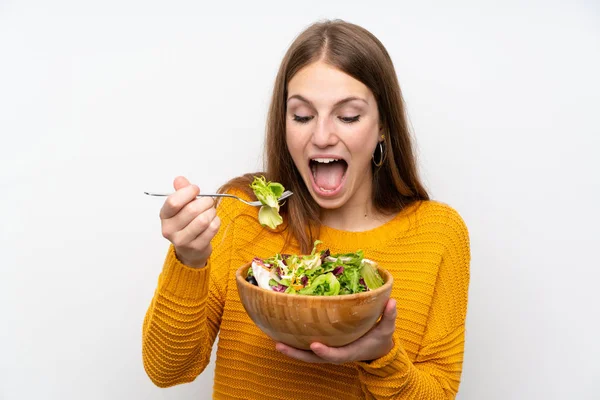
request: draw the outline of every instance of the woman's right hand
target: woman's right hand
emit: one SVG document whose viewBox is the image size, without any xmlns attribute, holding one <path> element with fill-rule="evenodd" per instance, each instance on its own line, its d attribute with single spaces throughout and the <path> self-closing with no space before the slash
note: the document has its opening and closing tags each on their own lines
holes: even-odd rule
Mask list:
<svg viewBox="0 0 600 400">
<path fill-rule="evenodd" d="M 192 185 L 185 177 L 177 177 L 173 184 L 175 192 L 167 198 L 160 212 L 160 216 L 163 236 L 174 245 L 177 257 L 185 265 L 195 268 L 204 267 L 212 251 L 211 241 L 218 231 L 220 224 L 220 220 L 216 213 L 213 199 L 209 197 L 196 198 L 200 191 L 197 185 Z"/>
</svg>

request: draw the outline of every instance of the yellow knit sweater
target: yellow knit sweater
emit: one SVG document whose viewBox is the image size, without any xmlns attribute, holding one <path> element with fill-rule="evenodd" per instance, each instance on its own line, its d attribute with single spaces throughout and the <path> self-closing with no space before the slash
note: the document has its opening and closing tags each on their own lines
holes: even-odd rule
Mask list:
<svg viewBox="0 0 600 400">
<path fill-rule="evenodd" d="M 278 252 L 300 253 L 294 245 L 284 248 L 285 236 L 261 227 L 257 221 L 257 209 L 233 200 L 223 200 L 218 209 L 222 227 L 212 243 L 214 249 L 206 268 L 193 269 L 179 262 L 171 245 L 143 326 L 143 361 L 146 372 L 155 384 L 162 387 L 193 381 L 207 366 L 215 338 L 219 334 L 213 393 L 214 399 L 328 399 L 332 400 L 369 399 L 453 399 L 459 387 L 463 359 L 464 331 L 468 292 L 470 255 L 467 229 L 459 215 L 449 206 L 431 201 L 421 202 L 406 208 L 388 223 L 367 232 L 349 232 L 323 227 L 319 239 L 334 253 L 353 252 L 362 248 L 366 257 L 375 261 L 394 275 L 393 298 L 397 299 L 397 319 L 393 350 L 385 356 L 369 363 L 356 362 L 339 365 L 306 363 L 289 358 L 275 350 L 275 343 L 251 321 L 240 302 L 235 281 L 235 269 L 257 257 L 267 258 Z"/>
</svg>

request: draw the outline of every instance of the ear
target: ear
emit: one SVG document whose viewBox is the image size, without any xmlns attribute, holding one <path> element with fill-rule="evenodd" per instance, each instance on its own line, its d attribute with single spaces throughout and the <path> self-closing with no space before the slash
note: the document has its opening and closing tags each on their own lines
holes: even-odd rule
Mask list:
<svg viewBox="0 0 600 400">
<path fill-rule="evenodd" d="M 382 120 L 381 122 L 380 120 L 379 127 L 380 125 L 379 134 L 378 142 L 383 142 L 385 138 L 385 127 Z"/>
</svg>

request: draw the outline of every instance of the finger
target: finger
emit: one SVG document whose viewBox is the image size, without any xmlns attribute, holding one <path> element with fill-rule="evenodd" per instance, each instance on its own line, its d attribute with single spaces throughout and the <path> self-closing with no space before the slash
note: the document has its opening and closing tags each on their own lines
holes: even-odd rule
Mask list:
<svg viewBox="0 0 600 400">
<path fill-rule="evenodd" d="M 386 306 L 383 313 L 383 318 L 381 319 L 386 319 L 395 321 L 397 311 L 396 304 L 396 300 L 392 298 L 390 298 L 386 304 Z"/>
<path fill-rule="evenodd" d="M 196 217 L 210 209 L 215 210 L 213 206 L 213 202 L 211 198 L 198 198 L 188 203 L 175 215 L 166 222 L 168 231 L 175 232 L 180 231 L 187 227 Z"/>
<path fill-rule="evenodd" d="M 395 330 L 396 317 L 397 313 L 396 308 L 396 300 L 391 298 L 390 298 L 386 304 L 383 314 L 381 319 L 376 327 L 376 329 L 386 335 L 391 335 Z"/>
<path fill-rule="evenodd" d="M 178 213 L 182 208 L 190 202 L 194 200 L 199 193 L 199 188 L 195 185 L 189 185 L 179 189 L 174 193 L 167 197 L 167 198 L 161 209 L 160 214 L 160 219 L 167 219 L 172 217 Z"/>
<path fill-rule="evenodd" d="M 190 244 L 190 247 L 195 248 L 201 248 L 209 244 L 219 230 L 221 223 L 220 219 L 217 215 L 212 221 L 208 228 L 194 239 Z"/>
<path fill-rule="evenodd" d="M 215 237 L 221 226 L 221 220 L 219 216 L 215 216 L 215 217 L 204 231 L 198 235 L 195 239 L 190 242 L 190 247 L 198 249 L 209 244 L 211 240 Z"/>
<path fill-rule="evenodd" d="M 196 216 L 189 224 L 182 229 L 176 232 L 175 233 L 172 238 L 173 243 L 176 247 L 185 245 L 187 246 L 204 232 L 209 227 L 216 216 L 216 211 L 213 207 Z"/>
<path fill-rule="evenodd" d="M 301 350 L 278 342 L 276 345 L 276 350 L 289 357 L 292 358 L 309 363 L 322 363 L 326 362 L 311 351 Z"/>
<path fill-rule="evenodd" d="M 182 176 L 177 176 L 179 177 L 176 177 L 173 183 L 173 186 L 176 191 L 182 188 L 190 185 L 190 183 L 186 178 Z"/>
<path fill-rule="evenodd" d="M 339 364 L 350 361 L 356 351 L 354 348 L 354 350 L 349 346 L 345 346 L 337 348 L 327 346 L 321 343 L 316 342 L 309 345 L 313 353 L 322 359 L 330 363 Z"/>
</svg>

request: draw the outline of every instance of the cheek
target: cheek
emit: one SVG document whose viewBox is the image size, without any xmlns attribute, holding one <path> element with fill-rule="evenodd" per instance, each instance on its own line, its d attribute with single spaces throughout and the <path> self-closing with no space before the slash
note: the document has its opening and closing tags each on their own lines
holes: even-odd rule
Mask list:
<svg viewBox="0 0 600 400">
<path fill-rule="evenodd" d="M 370 158 L 372 154 L 372 149 L 377 145 L 378 137 L 378 129 L 369 127 L 356 132 L 352 135 L 347 136 L 346 143 L 356 157 L 363 159 Z"/>
<path fill-rule="evenodd" d="M 297 152 L 302 151 L 305 145 L 306 139 L 306 135 L 303 129 L 291 127 L 286 127 L 286 141 L 288 148 L 291 152 Z"/>
<path fill-rule="evenodd" d="M 286 143 L 290 154 L 295 163 L 298 163 L 301 158 L 302 158 L 303 150 L 301 143 L 297 134 L 294 130 L 286 130 Z"/>
</svg>

